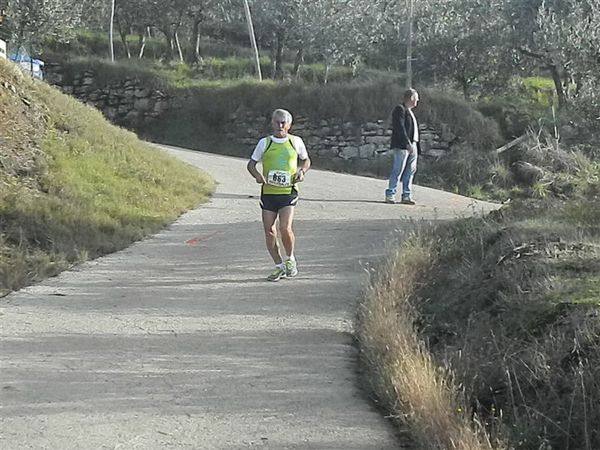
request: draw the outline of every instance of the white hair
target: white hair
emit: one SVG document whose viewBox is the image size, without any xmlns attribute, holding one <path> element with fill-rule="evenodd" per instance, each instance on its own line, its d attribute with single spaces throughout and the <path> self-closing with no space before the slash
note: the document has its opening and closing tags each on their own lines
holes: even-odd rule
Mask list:
<svg viewBox="0 0 600 450">
<path fill-rule="evenodd" d="M 272 119 L 280 118 L 284 119 L 286 123 L 291 124 L 293 120 L 293 118 L 290 112 L 284 109 L 277 109 L 273 112 L 272 117 Z"/>
</svg>

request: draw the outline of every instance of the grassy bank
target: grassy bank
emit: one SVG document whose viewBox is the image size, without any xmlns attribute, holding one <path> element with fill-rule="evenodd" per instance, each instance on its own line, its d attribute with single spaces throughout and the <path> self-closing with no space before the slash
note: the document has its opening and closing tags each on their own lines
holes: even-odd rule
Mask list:
<svg viewBox="0 0 600 450">
<path fill-rule="evenodd" d="M 418 440 L 425 448 L 450 449 L 514 448 L 519 449 L 559 448 L 600 448 L 600 377 L 598 371 L 600 364 L 600 209 L 600 165 L 587 162 L 588 171 L 573 178 L 568 196 L 563 192 L 533 200 L 519 201 L 486 218 L 474 218 L 419 231 L 408 238 L 374 279 L 361 306 L 358 323 L 362 354 L 371 371 L 374 389 L 390 410 L 409 424 Z"/>
<path fill-rule="evenodd" d="M 120 249 L 150 233 L 158 231 L 184 211 L 206 200 L 213 188 L 213 180 L 195 169 L 176 161 L 138 140 L 134 134 L 108 124 L 99 112 L 76 101 L 43 84 L 26 79 L 8 63 L 0 60 L 0 139 L 2 143 L 0 173 L 3 188 L 0 192 L 0 292 L 5 293 L 59 272 L 76 263 Z"/>
<path fill-rule="evenodd" d="M 492 448 L 481 428 L 471 426 L 469 412 L 463 395 L 455 386 L 451 372 L 438 364 L 431 355 L 423 338 L 417 330 L 418 314 L 413 303 L 415 293 L 422 282 L 422 273 L 428 270 L 431 260 L 431 247 L 425 244 L 419 234 L 406 237 L 406 241 L 389 259 L 384 270 L 373 276 L 365 298 L 359 308 L 357 326 L 362 360 L 367 368 L 367 380 L 385 409 L 403 425 L 407 423 L 412 438 L 419 448 L 436 449 L 450 449 L 454 448 L 474 450 Z"/>
</svg>

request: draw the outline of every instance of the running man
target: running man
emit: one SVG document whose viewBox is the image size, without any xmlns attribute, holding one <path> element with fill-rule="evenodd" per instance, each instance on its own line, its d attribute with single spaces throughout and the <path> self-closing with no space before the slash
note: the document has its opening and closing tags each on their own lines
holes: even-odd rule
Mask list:
<svg viewBox="0 0 600 450">
<path fill-rule="evenodd" d="M 273 131 L 273 135 L 260 139 L 254 150 L 250 160 L 247 165 L 247 169 L 257 182 L 262 185 L 260 205 L 262 210 L 262 219 L 267 249 L 275 264 L 275 269 L 266 279 L 270 281 L 277 281 L 282 278 L 293 277 L 298 274 L 296 259 L 294 254 L 295 244 L 295 237 L 292 227 L 295 206 L 298 200 L 298 193 L 295 184 L 303 181 L 311 163 L 304 143 L 300 137 L 289 134 L 289 130 L 292 124 L 292 116 L 287 110 L 278 109 L 273 112 L 271 122 Z M 279 217 L 279 231 L 285 252 L 286 258 L 284 262 L 280 251 L 276 223 Z M 262 173 L 256 167 L 260 161 L 262 165 Z"/>
</svg>

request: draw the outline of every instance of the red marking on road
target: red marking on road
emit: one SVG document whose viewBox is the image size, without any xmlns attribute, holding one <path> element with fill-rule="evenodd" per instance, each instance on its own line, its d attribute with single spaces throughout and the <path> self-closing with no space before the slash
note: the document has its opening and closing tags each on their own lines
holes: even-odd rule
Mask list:
<svg viewBox="0 0 600 450">
<path fill-rule="evenodd" d="M 204 236 L 199 236 L 189 239 L 185 241 L 185 244 L 192 246 L 194 246 L 198 244 L 203 241 L 205 241 L 209 239 L 218 234 L 222 233 L 221 231 L 217 231 Z"/>
</svg>

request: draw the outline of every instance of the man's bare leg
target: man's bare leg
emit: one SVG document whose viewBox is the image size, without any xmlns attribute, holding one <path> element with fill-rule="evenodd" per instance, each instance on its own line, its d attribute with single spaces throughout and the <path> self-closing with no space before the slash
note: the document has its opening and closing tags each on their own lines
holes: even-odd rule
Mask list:
<svg viewBox="0 0 600 450">
<path fill-rule="evenodd" d="M 282 259 L 281 257 L 277 240 L 277 230 L 275 224 L 277 217 L 277 213 L 270 211 L 266 210 L 262 210 L 262 218 L 264 230 L 267 249 L 273 260 L 276 264 L 282 264 Z"/>
<path fill-rule="evenodd" d="M 297 276 L 298 272 L 294 253 L 295 245 L 295 237 L 292 226 L 294 212 L 294 208 L 290 206 L 281 209 L 279 213 L 279 228 L 282 239 L 282 242 L 287 256 L 285 264 L 286 275 L 288 278 Z"/>
<path fill-rule="evenodd" d="M 288 206 L 280 209 L 279 214 L 279 230 L 281 234 L 282 241 L 287 257 L 293 256 L 294 252 L 295 244 L 295 236 L 292 228 L 292 224 L 294 215 L 294 207 Z"/>
</svg>

